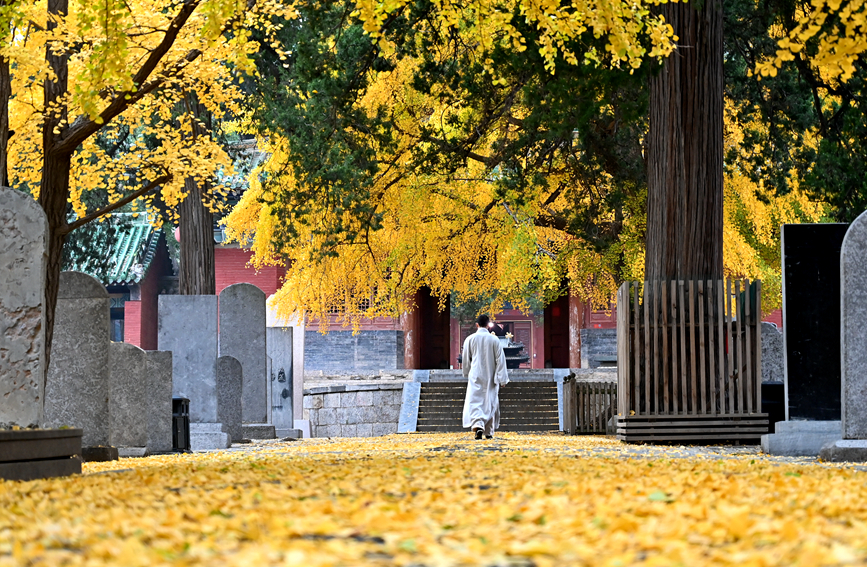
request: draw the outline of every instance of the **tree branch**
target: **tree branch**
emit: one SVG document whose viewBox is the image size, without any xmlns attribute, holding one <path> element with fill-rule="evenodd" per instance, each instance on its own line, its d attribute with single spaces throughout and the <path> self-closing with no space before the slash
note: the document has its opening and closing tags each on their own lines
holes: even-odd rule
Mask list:
<svg viewBox="0 0 867 567">
<path fill-rule="evenodd" d="M 154 48 L 133 78 L 134 84 L 139 85 L 138 89 L 118 93 L 109 105 L 99 115 L 100 122 L 80 115 L 56 140 L 48 152 L 53 154 L 71 155 L 77 147 L 111 120 L 163 84 L 166 80 L 179 74 L 188 65 L 203 53 L 197 49 L 190 50 L 158 77 L 148 80 L 160 62 L 173 46 L 181 30 L 202 0 L 185 0 L 179 12 L 173 19 L 160 44 Z M 256 0 L 247 0 L 246 9 L 250 10 L 255 6 Z M 227 21 L 227 28 L 238 16 Z"/>
<path fill-rule="evenodd" d="M 138 198 L 143 196 L 158 187 L 172 180 L 174 176 L 166 174 L 158 178 L 139 190 L 99 210 L 93 212 L 67 225 L 58 232 L 65 235 L 82 226 L 131 202 Z"/>
</svg>

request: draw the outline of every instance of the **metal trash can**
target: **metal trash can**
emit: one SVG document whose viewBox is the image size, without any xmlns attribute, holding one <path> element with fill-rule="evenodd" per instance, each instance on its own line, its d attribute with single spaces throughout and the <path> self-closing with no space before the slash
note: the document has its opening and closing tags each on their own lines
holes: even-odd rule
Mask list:
<svg viewBox="0 0 867 567">
<path fill-rule="evenodd" d="M 173 397 L 172 402 L 173 415 L 172 418 L 172 426 L 173 452 L 191 452 L 190 433 L 190 424 L 189 399 L 181 397 Z"/>
</svg>

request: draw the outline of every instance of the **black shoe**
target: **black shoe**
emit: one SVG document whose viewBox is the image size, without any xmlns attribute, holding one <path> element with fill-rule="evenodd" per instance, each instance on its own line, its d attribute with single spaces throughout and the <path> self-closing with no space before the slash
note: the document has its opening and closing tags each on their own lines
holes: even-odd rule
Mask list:
<svg viewBox="0 0 867 567">
<path fill-rule="evenodd" d="M 476 429 L 475 432 L 475 439 L 477 440 L 481 440 L 483 437 L 483 430 L 481 429 Z"/>
<path fill-rule="evenodd" d="M 489 440 L 492 439 L 493 439 L 493 435 L 486 435 L 485 438 Z"/>
</svg>

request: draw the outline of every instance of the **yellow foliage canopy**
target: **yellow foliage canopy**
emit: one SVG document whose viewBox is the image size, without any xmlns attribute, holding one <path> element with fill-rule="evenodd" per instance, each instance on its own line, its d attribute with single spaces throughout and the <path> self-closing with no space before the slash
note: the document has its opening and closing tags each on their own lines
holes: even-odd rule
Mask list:
<svg viewBox="0 0 867 567">
<path fill-rule="evenodd" d="M 52 132 L 59 145 L 71 134 L 93 124 L 93 132 L 74 150 L 70 175 L 69 200 L 78 219 L 90 214 L 82 197 L 95 188 L 108 189 L 109 203 L 117 202 L 124 194 L 155 181 L 161 183 L 160 200 L 171 209 L 185 198 L 184 178 L 194 178 L 201 184 L 233 169 L 231 160 L 211 136 L 195 136 L 193 100 L 217 120 L 242 113 L 241 73 L 256 71 L 251 58 L 260 45 L 251 39 L 252 30 L 260 30 L 267 38 L 283 18 L 295 17 L 292 7 L 277 1 L 193 0 L 182 3 L 165 0 L 107 0 L 99 3 L 73 2 L 65 15 L 50 16 L 45 0 L 21 0 L 6 17 L 9 33 L 1 54 L 12 63 L 12 94 L 9 104 L 10 129 L 15 132 L 8 145 L 10 182 L 39 196 L 45 147 L 42 130 L 47 120 L 58 120 Z M 65 92 L 49 107 L 45 107 L 44 81 L 61 82 L 45 57 L 46 50 L 69 59 Z M 146 204 L 153 203 L 154 192 L 146 196 Z M 117 115 L 111 111 L 120 105 L 126 107 Z M 149 75 L 141 71 L 155 62 Z M 216 209 L 217 200 L 206 203 Z"/>
</svg>

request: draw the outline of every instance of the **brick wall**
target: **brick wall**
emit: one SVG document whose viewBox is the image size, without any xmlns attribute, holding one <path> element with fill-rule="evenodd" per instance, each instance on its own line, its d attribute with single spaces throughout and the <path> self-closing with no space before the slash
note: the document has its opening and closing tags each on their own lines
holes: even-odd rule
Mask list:
<svg viewBox="0 0 867 567">
<path fill-rule="evenodd" d="M 274 294 L 282 285 L 286 270 L 280 266 L 267 266 L 258 271 L 248 264 L 253 252 L 237 248 L 228 248 L 216 247 L 215 252 L 215 267 L 216 293 L 219 294 L 224 288 L 237 283 L 249 283 L 258 287 L 268 296 Z"/>
<path fill-rule="evenodd" d="M 171 273 L 171 266 L 165 242 L 165 236 L 160 236 L 156 254 L 140 284 L 140 300 L 131 300 L 124 303 L 124 342 L 135 345 L 145 350 L 158 350 L 158 300 L 160 280 L 164 275 Z"/>
<path fill-rule="evenodd" d="M 319 371 L 339 373 L 366 372 L 377 372 L 381 370 L 400 369 L 404 368 L 404 336 L 402 330 L 364 330 L 355 335 L 350 331 L 332 331 L 325 335 L 313 330 L 307 330 L 305 334 L 305 371 Z"/>
<path fill-rule="evenodd" d="M 309 419 L 312 437 L 368 437 L 392 434 L 397 432 L 402 396 L 403 384 L 393 384 L 352 386 L 332 386 L 305 390 L 303 404 L 303 419 Z"/>
</svg>

